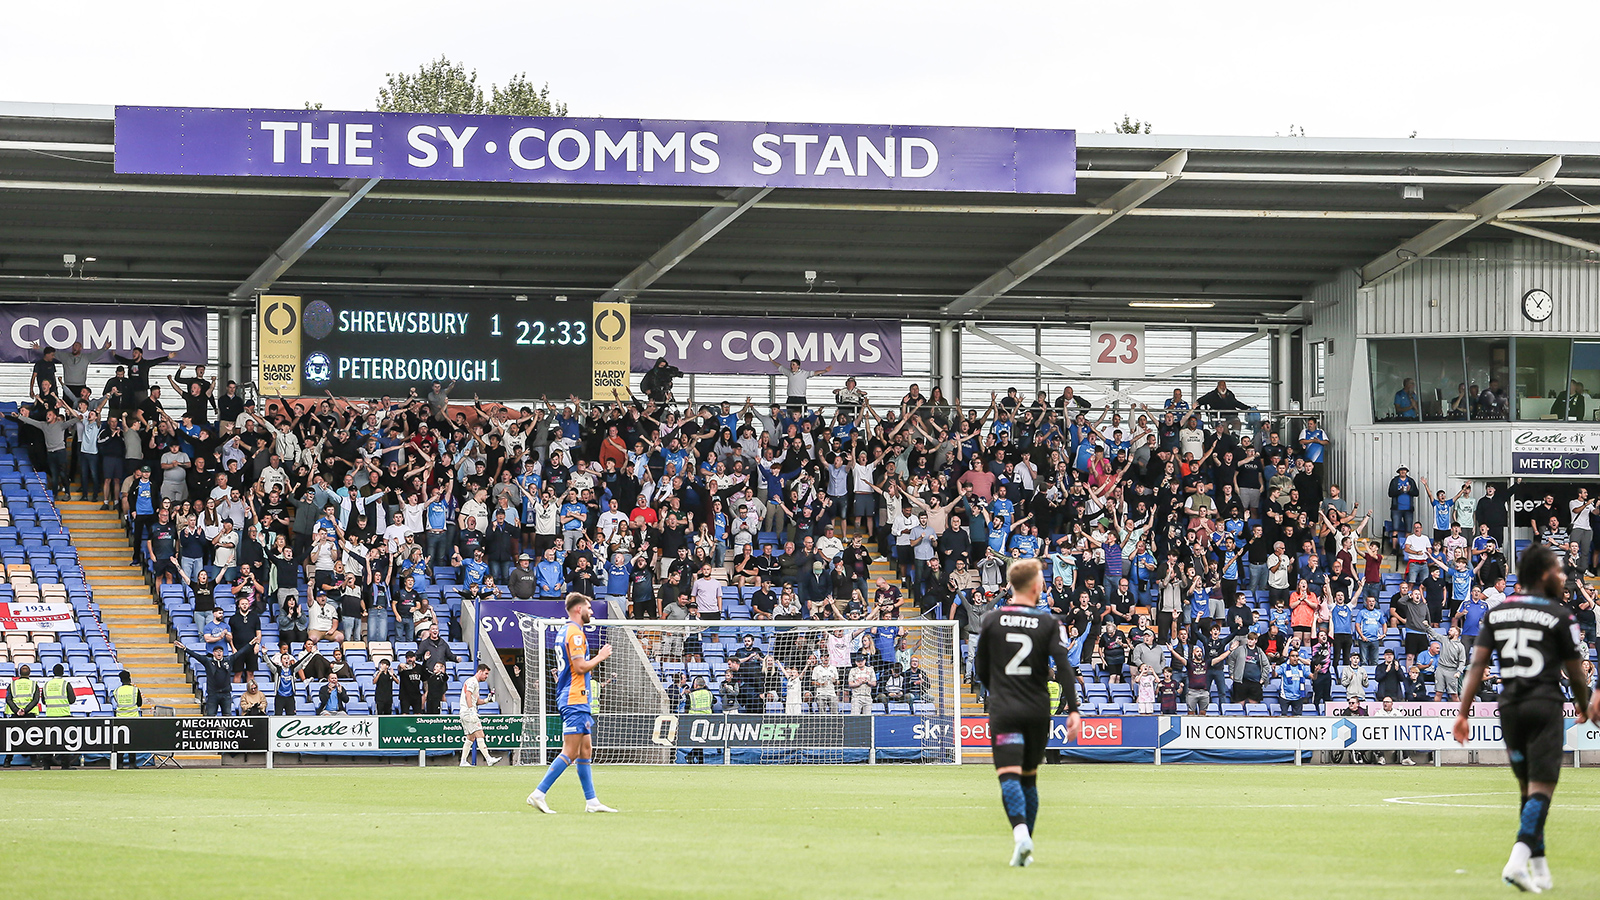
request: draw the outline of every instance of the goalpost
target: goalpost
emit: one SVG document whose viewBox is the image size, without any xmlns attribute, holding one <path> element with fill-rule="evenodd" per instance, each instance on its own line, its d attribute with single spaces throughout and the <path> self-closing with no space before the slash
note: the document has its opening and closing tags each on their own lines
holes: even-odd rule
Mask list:
<svg viewBox="0 0 1600 900">
<path fill-rule="evenodd" d="M 605 645 L 613 650 L 592 675 L 595 759 L 600 763 L 673 764 L 728 763 L 743 764 L 960 763 L 960 664 L 955 621 L 911 619 L 813 622 L 750 620 L 596 620 L 584 627 L 591 656 Z M 554 757 L 562 743 L 555 687 L 558 646 L 568 621 L 517 614 L 524 643 L 523 727 L 517 763 L 540 766 Z"/>
</svg>

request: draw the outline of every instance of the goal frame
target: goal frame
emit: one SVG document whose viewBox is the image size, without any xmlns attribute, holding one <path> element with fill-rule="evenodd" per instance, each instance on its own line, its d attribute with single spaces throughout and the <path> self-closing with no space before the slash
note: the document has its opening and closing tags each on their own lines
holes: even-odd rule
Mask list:
<svg viewBox="0 0 1600 900">
<path fill-rule="evenodd" d="M 929 692 L 945 703 L 932 713 L 909 713 L 949 723 L 949 759 L 925 760 L 925 764 L 961 765 L 962 665 L 959 623 L 952 619 L 913 618 L 882 620 L 817 620 L 697 619 L 669 620 L 596 617 L 585 628 L 621 628 L 629 634 L 631 650 L 643 661 L 652 659 L 638 636 L 640 631 L 729 632 L 827 631 L 840 628 L 861 629 L 886 626 L 944 634 L 948 649 L 938 660 L 937 670 L 928 666 Z M 556 664 L 548 641 L 534 638 L 571 622 L 565 617 L 539 617 L 518 612 L 517 617 L 524 640 L 524 656 L 532 655 L 532 665 L 524 658 L 523 712 L 525 740 L 531 727 L 537 736 L 523 751 L 537 749 L 537 761 L 531 764 L 546 764 L 552 752 L 543 674 Z M 653 664 L 648 669 L 659 693 L 662 716 L 675 716 L 678 712 L 671 707 L 665 687 Z M 867 731 L 875 736 L 866 747 L 866 765 L 879 763 L 873 722 L 879 714 L 859 717 L 869 719 Z M 613 764 L 678 765 L 674 750 L 668 750 L 660 761 L 643 760 L 609 761 Z M 811 713 L 802 714 L 808 717 L 853 718 L 840 713 Z M 772 712 L 748 715 L 777 717 Z M 918 657 L 932 660 L 924 650 Z M 905 713 L 883 714 L 902 717 Z M 596 753 L 606 748 L 597 744 Z M 596 715 L 610 715 L 598 710 Z"/>
</svg>

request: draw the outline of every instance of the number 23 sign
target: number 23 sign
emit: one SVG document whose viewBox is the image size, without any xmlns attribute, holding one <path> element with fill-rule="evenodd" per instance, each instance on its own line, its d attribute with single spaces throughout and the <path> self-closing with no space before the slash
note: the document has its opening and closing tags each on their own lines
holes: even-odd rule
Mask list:
<svg viewBox="0 0 1600 900">
<path fill-rule="evenodd" d="M 1145 330 L 1143 324 L 1095 323 L 1091 325 L 1091 341 L 1089 375 L 1095 378 L 1141 378 L 1145 376 Z"/>
</svg>

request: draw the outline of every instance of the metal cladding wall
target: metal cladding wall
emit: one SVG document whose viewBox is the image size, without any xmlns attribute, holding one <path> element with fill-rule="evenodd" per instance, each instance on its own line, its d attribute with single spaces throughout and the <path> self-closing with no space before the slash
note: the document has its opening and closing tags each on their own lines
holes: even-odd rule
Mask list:
<svg viewBox="0 0 1600 900">
<path fill-rule="evenodd" d="M 1455 493 L 1461 479 L 1508 475 L 1511 468 L 1511 440 L 1526 423 L 1374 425 L 1372 419 L 1366 338 L 1393 337 L 1544 335 L 1600 336 L 1600 263 L 1581 251 L 1537 240 L 1469 243 L 1464 251 L 1422 259 L 1366 288 L 1354 271 L 1342 272 L 1335 280 L 1316 286 L 1306 297 L 1311 323 L 1305 329 L 1305 342 L 1333 339 L 1336 352 L 1326 361 L 1326 396 L 1306 399 L 1307 410 L 1319 410 L 1335 439 L 1332 480 L 1343 485 L 1346 497 L 1382 518 L 1388 511 L 1387 485 L 1399 465 L 1407 465 L 1414 476 L 1427 476 L 1432 487 Z M 1544 323 L 1531 323 L 1521 314 L 1521 295 L 1535 287 L 1549 291 L 1554 301 L 1554 314 Z"/>
<path fill-rule="evenodd" d="M 1348 450 L 1339 454 L 1345 461 L 1346 495 L 1375 516 L 1369 533 L 1378 535 L 1389 512 L 1388 485 L 1399 466 L 1406 465 L 1413 477 L 1427 477 L 1431 488 L 1455 493 L 1464 477 L 1475 479 L 1474 496 L 1482 497 L 1482 478 L 1493 475 L 1503 476 L 1509 471 L 1511 439 L 1517 430 L 1514 426 L 1441 423 L 1401 427 L 1357 426 L 1348 435 Z"/>
<path fill-rule="evenodd" d="M 1359 273 L 1346 268 L 1332 281 L 1315 286 L 1307 296 L 1307 307 L 1311 322 L 1304 330 L 1303 340 L 1308 349 L 1305 358 L 1309 364 L 1310 355 L 1309 346 L 1315 342 L 1331 343 L 1334 352 L 1326 357 L 1324 371 L 1324 393 L 1321 397 L 1310 396 L 1311 375 L 1307 372 L 1305 409 L 1320 416 L 1323 429 L 1336 438 L 1330 455 L 1331 483 L 1340 484 L 1346 494 L 1366 504 L 1361 495 L 1350 495 L 1349 432 L 1352 408 L 1359 409 L 1354 403 L 1352 371 L 1358 361 L 1364 362 L 1364 353 L 1358 358 L 1355 328 Z"/>
<path fill-rule="evenodd" d="M 1469 244 L 1464 252 L 1434 256 L 1416 262 L 1361 292 L 1356 326 L 1359 336 L 1426 336 L 1508 334 L 1600 334 L 1600 263 L 1583 251 L 1541 241 L 1514 240 L 1510 242 Z M 1521 296 L 1536 287 L 1550 292 L 1554 301 L 1554 313 L 1543 323 L 1529 322 L 1520 312 Z"/>
</svg>

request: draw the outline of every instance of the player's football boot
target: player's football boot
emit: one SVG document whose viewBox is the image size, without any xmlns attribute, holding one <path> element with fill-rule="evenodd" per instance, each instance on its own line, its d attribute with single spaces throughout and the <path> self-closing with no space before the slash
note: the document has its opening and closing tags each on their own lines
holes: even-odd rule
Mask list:
<svg viewBox="0 0 1600 900">
<path fill-rule="evenodd" d="M 546 802 L 544 793 L 536 790 L 528 795 L 526 803 L 544 813 L 551 814 L 555 814 L 555 811 L 548 806 Z"/>
<path fill-rule="evenodd" d="M 615 813 L 617 810 L 607 806 L 602 803 L 597 799 L 591 799 L 586 802 L 585 812 L 590 813 Z"/>
<path fill-rule="evenodd" d="M 1542 889 L 1537 885 L 1527 864 L 1519 865 L 1509 862 L 1502 872 L 1502 879 L 1506 884 L 1516 887 L 1521 891 L 1533 893 L 1541 893 Z"/>
<path fill-rule="evenodd" d="M 1023 838 L 1016 841 L 1010 862 L 1010 866 L 1017 867 L 1025 867 L 1033 864 L 1033 843 L 1031 838 Z"/>
<path fill-rule="evenodd" d="M 1552 890 L 1553 882 L 1546 857 L 1535 857 L 1530 860 L 1529 866 L 1533 882 L 1540 892 Z"/>
</svg>

